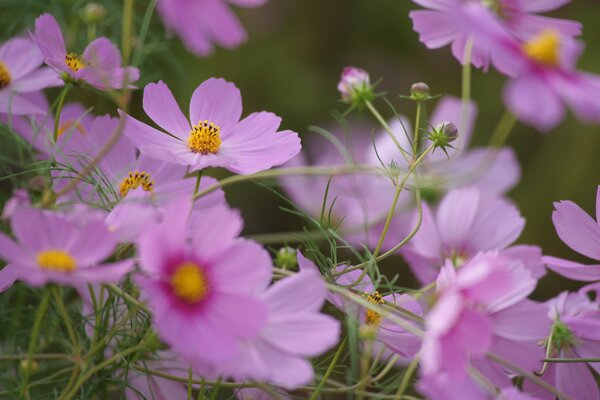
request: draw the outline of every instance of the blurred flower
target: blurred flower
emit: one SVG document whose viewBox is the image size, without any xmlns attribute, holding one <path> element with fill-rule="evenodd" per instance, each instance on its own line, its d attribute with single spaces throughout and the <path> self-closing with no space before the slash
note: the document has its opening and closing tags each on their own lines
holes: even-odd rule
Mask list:
<svg viewBox="0 0 600 400">
<path fill-rule="evenodd" d="M 497 387 L 511 387 L 511 379 L 504 371 L 503 367 L 487 359 L 484 355 L 489 352 L 496 354 L 528 371 L 541 367 L 542 351 L 538 343 L 545 335 L 550 324 L 542 305 L 525 299 L 535 288 L 537 282 L 525 268 L 521 261 L 496 252 L 480 253 L 458 270 L 447 260 L 436 281 L 437 300 L 431 311 L 426 314 L 426 332 L 421 353 L 421 367 L 425 380 L 421 385 L 427 386 L 428 379 L 432 379 L 434 383 L 447 380 L 454 388 L 472 385 L 468 376 L 468 365 L 481 372 Z"/>
<path fill-rule="evenodd" d="M 45 13 L 36 19 L 34 32 L 30 34 L 44 56 L 46 63 L 60 74 L 76 81 L 83 81 L 100 90 L 120 89 L 131 84 L 139 79 L 139 70 L 134 67 L 121 67 L 121 58 L 119 50 L 109 39 L 102 37 L 94 40 L 88 45 L 82 55 L 74 53 L 67 53 L 62 32 L 56 20 L 52 15 Z"/>
<path fill-rule="evenodd" d="M 209 211 L 194 211 L 188 224 L 192 204 L 186 197 L 172 202 L 165 211 L 161 223 L 147 227 L 137 242 L 140 266 L 144 275 L 135 277 L 153 312 L 153 323 L 160 337 L 187 362 L 196 361 L 219 364 L 231 360 L 236 360 L 242 349 L 242 341 L 257 337 L 267 322 L 268 308 L 257 296 L 270 282 L 272 264 L 268 253 L 258 244 L 238 238 L 243 223 L 238 213 L 224 206 L 214 208 Z"/>
<path fill-rule="evenodd" d="M 182 40 L 188 50 L 199 56 L 206 56 L 214 51 L 213 43 L 215 43 L 229 49 L 235 48 L 247 40 L 247 35 L 243 27 L 238 20 L 234 12 L 230 10 L 227 3 L 246 8 L 257 7 L 265 4 L 267 0 L 158 0 L 157 7 L 162 20 L 166 27 L 176 33 Z"/>
<path fill-rule="evenodd" d="M 562 241 L 575 251 L 592 259 L 600 261 L 600 222 L 598 222 L 600 217 L 600 187 L 598 185 L 596 201 L 596 220 L 574 203 L 570 201 L 562 201 L 553 203 L 555 209 L 552 215 L 552 219 L 557 233 Z M 571 279 L 582 281 L 596 281 L 600 280 L 600 264 L 590 265 L 586 265 L 571 261 L 555 257 L 547 256 L 543 260 L 547 267 L 557 273 Z"/>
<path fill-rule="evenodd" d="M 0 233 L 0 256 L 9 264 L 0 271 L 0 290 L 5 290 L 13 284 L 15 280 L 21 280 L 32 286 L 41 286 L 49 282 L 73 286 L 92 283 L 118 282 L 133 266 L 133 260 L 125 260 L 110 264 L 100 263 L 109 257 L 115 249 L 117 244 L 116 238 L 109 231 L 103 220 L 103 214 L 81 205 L 65 214 L 27 207 L 18 207 L 12 214 L 11 227 L 19 243 Z"/>
<path fill-rule="evenodd" d="M 548 314 L 554 321 L 551 338 L 552 358 L 597 358 L 600 351 L 600 307 L 597 301 L 592 301 L 583 293 L 573 293 L 563 292 L 555 298 L 550 300 L 546 303 Z M 577 363 L 562 363 L 549 363 L 542 377 L 547 382 L 573 399 L 595 399 L 600 398 L 600 392 L 590 367 L 600 374 L 600 362 L 590 363 L 581 362 Z M 523 389 L 543 399 L 554 399 L 555 395 L 526 380 Z"/>
<path fill-rule="evenodd" d="M 545 1 L 483 0 L 476 1 L 453 0 L 412 0 L 428 10 L 411 11 L 409 15 L 413 22 L 414 30 L 419 33 L 420 40 L 430 49 L 440 48 L 451 44 L 452 53 L 461 63 L 465 63 L 465 51 L 468 41 L 472 41 L 472 50 L 471 61 L 475 67 L 487 69 L 494 58 L 495 47 L 490 47 L 488 42 L 480 37 L 470 24 L 465 22 L 469 19 L 468 12 L 474 10 L 479 14 L 485 15 L 487 20 L 493 20 L 498 27 L 509 36 L 522 40 L 527 40 L 543 29 L 554 29 L 560 31 L 564 35 L 573 37 L 581 34 L 581 24 L 577 22 L 535 15 L 534 13 L 548 12 L 558 8 L 569 2 L 569 0 Z"/>
<path fill-rule="evenodd" d="M 17 209 L 22 206 L 31 206 L 31 200 L 27 191 L 23 189 L 13 189 L 13 195 L 4 205 L 1 216 L 2 220 L 10 220 Z"/>
<path fill-rule="evenodd" d="M 343 69 L 340 82 L 338 83 L 337 88 L 341 95 L 344 102 L 352 104 L 353 106 L 362 107 L 365 101 L 371 101 L 374 96 L 373 87 L 370 82 L 369 74 L 364 70 L 359 68 L 348 66 Z"/>
<path fill-rule="evenodd" d="M 249 174 L 268 169 L 286 162 L 300 151 L 300 140 L 297 134 L 289 130 L 277 132 L 282 119 L 271 113 L 265 112 L 253 113 L 240 121 L 242 109 L 241 96 L 235 85 L 222 79 L 211 78 L 200 85 L 193 93 L 190 106 L 190 121 L 186 119 L 168 87 L 162 82 L 148 84 L 144 90 L 144 110 L 151 119 L 169 133 L 169 136 L 121 112 L 127 120 L 124 131 L 140 149 L 141 153 L 153 158 L 180 165 L 189 166 L 192 172 L 209 167 L 223 167 L 240 174 Z"/>
<path fill-rule="evenodd" d="M 497 250 L 522 260 L 537 278 L 542 276 L 545 271 L 542 265 L 541 251 L 540 247 L 521 245 L 509 247 L 520 235 L 525 225 L 525 221 L 514 204 L 501 197 L 485 196 L 483 192 L 473 188 L 451 190 L 442 200 L 434 213 L 427 204 L 423 204 L 423 213 L 421 227 L 414 237 L 401 251 L 416 277 L 424 284 L 429 284 L 435 279 L 444 260 L 449 259 L 456 265 L 461 265 L 480 252 Z"/>
<path fill-rule="evenodd" d="M 294 275 L 276 282 L 258 296 L 268 307 L 267 321 L 256 337 L 240 340 L 240 353 L 235 359 L 231 359 L 218 367 L 201 363 L 193 363 L 196 372 L 230 376 L 237 381 L 251 380 L 267 382 L 290 390 L 311 382 L 314 378 L 314 370 L 308 359 L 322 354 L 339 342 L 340 330 L 340 323 L 335 319 L 320 312 L 325 300 L 327 290 L 319 273 L 313 270 L 305 269 Z"/>
<path fill-rule="evenodd" d="M 63 83 L 50 68 L 40 67 L 43 63 L 43 57 L 35 43 L 28 39 L 15 37 L 0 45 L 0 113 L 16 115 L 45 113 L 45 110 L 21 95 L 36 92 L 48 87 L 59 86 Z"/>
</svg>

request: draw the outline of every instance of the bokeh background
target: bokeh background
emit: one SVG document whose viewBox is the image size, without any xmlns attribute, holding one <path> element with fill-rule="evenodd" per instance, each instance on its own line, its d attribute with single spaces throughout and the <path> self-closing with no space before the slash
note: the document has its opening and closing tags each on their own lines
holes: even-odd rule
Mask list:
<svg viewBox="0 0 600 400">
<path fill-rule="evenodd" d="M 147 42 L 142 53 L 140 87 L 150 81 L 163 80 L 169 85 L 185 110 L 193 89 L 207 77 L 220 76 L 234 82 L 241 89 L 244 102 L 244 114 L 262 110 L 272 111 L 283 117 L 283 128 L 298 131 L 306 142 L 314 135 L 307 128 L 311 125 L 329 127 L 335 124 L 331 112 L 345 109 L 335 88 L 342 68 L 347 65 L 359 66 L 369 71 L 373 81 L 383 79 L 377 89 L 387 93 L 387 97 L 401 114 L 414 115 L 413 104 L 398 98 L 397 94 L 407 94 L 412 83 L 422 81 L 429 83 L 433 93 L 460 95 L 460 67 L 448 49 L 430 51 L 420 43 L 408 17 L 408 11 L 419 8 L 408 0 L 271 0 L 262 8 L 236 10 L 249 34 L 249 41 L 236 50 L 219 49 L 209 58 L 197 58 L 186 52 L 179 40 L 166 34 L 158 17 L 154 16 Z M 566 247 L 557 237 L 551 221 L 552 202 L 569 198 L 593 214 L 597 187 L 600 182 L 600 127 L 584 125 L 570 116 L 557 129 L 542 135 L 526 125 L 517 124 L 507 144 L 515 148 L 523 170 L 521 182 L 510 194 L 527 220 L 526 229 L 518 242 L 541 245 L 546 254 L 586 261 Z M 89 26 L 82 21 L 81 12 L 89 1 L 0 0 L 0 33 L 3 39 L 32 28 L 34 19 L 44 11 L 52 11 L 66 31 L 72 49 L 79 50 L 87 43 Z M 227 191 L 228 202 L 242 210 L 246 223 L 245 234 L 298 230 L 302 222 L 277 208 L 283 204 L 272 192 L 252 183 L 230 187 Z M 472 145 L 485 145 L 504 110 L 501 99 L 504 78 L 495 72 L 474 71 L 472 94 L 480 109 Z M 600 0 L 575 0 L 552 15 L 581 21 L 584 26 L 583 40 L 588 47 L 579 64 L 581 69 L 600 74 Z M 120 36 L 122 2 L 117 0 L 100 2 L 107 8 L 107 16 L 97 25 L 97 34 L 109 36 L 118 43 Z M 18 179 L 5 177 L 28 167 L 8 163 L 0 156 L 0 201 L 5 202 L 15 184 L 23 186 L 35 176 L 31 174 L 20 175 Z M 114 107 L 108 102 L 82 90 L 74 90 L 69 98 L 95 107 L 95 113 L 114 113 Z M 557 288 L 578 287 L 550 273 L 534 296 L 542 299 L 556 293 Z M 136 0 L 136 28 L 140 26 L 148 1 Z M 407 271 L 398 258 L 386 262 L 386 269 L 391 272 Z M 141 117 L 141 90 L 133 96 L 132 112 Z M 0 138 L 1 154 L 12 151 L 11 141 L 4 133 Z M 49 91 L 51 100 L 58 91 Z M 384 113 L 388 110 L 384 103 L 380 103 Z M 375 127 L 368 114 L 365 119 Z"/>
</svg>

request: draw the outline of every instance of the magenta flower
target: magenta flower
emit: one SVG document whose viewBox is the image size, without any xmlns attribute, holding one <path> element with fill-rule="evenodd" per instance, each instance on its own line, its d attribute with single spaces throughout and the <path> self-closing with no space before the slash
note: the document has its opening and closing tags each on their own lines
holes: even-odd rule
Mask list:
<svg viewBox="0 0 600 400">
<path fill-rule="evenodd" d="M 552 349 L 551 358 L 597 358 L 600 353 L 600 307 L 597 301 L 591 302 L 584 292 L 576 293 L 564 292 L 546 303 L 549 316 L 554 320 L 552 340 Z M 562 392 L 574 399 L 595 399 L 600 398 L 600 392 L 594 376 L 589 367 L 600 373 L 600 363 L 549 363 L 547 368 L 542 378 Z M 547 392 L 538 386 L 525 381 L 524 390 L 533 393 L 541 399 L 554 399 L 555 395 Z M 547 335 L 551 334 L 549 329 Z"/>
<path fill-rule="evenodd" d="M 320 312 L 325 301 L 327 290 L 319 273 L 312 269 L 304 269 L 295 275 L 277 282 L 258 295 L 268 307 L 268 314 L 266 323 L 256 337 L 246 339 L 240 342 L 240 354 L 235 358 L 225 363 L 219 368 L 201 363 L 192 363 L 197 371 L 202 375 L 204 371 L 230 376 L 239 381 L 251 380 L 267 382 L 288 389 L 292 389 L 312 381 L 314 377 L 314 370 L 307 358 L 317 356 L 325 352 L 338 342 L 340 333 L 340 325 L 337 320 Z"/>
<path fill-rule="evenodd" d="M 414 30 L 419 33 L 420 40 L 430 49 L 435 49 L 451 45 L 453 55 L 464 65 L 465 47 L 470 37 L 473 42 L 472 57 L 472 64 L 479 68 L 487 69 L 494 56 L 495 47 L 488 47 L 488 42 L 480 38 L 478 34 L 467 21 L 471 10 L 476 9 L 478 14 L 485 14 L 486 19 L 493 20 L 506 34 L 521 40 L 526 40 L 543 29 L 551 29 L 556 30 L 567 36 L 577 36 L 581 34 L 581 23 L 536 15 L 534 14 L 551 11 L 560 7 L 569 2 L 569 0 L 538 1 L 534 0 L 482 0 L 478 1 L 454 0 L 412 0 L 417 4 L 428 9 L 409 12 L 409 15 L 413 22 Z"/>
<path fill-rule="evenodd" d="M 56 20 L 52 15 L 45 13 L 36 19 L 34 32 L 30 34 L 42 53 L 46 63 L 60 74 L 75 81 L 82 81 L 100 90 L 120 89 L 126 87 L 131 87 L 131 84 L 139 79 L 139 70 L 134 67 L 121 67 L 121 58 L 119 50 L 109 39 L 103 37 L 96 39 L 89 44 L 81 55 L 67 52 L 62 32 Z"/>
<path fill-rule="evenodd" d="M 348 66 L 343 69 L 340 81 L 337 86 L 337 88 L 341 95 L 343 101 L 349 103 L 360 101 L 362 99 L 370 100 L 373 96 L 373 87 L 371 86 L 370 79 L 368 72 L 360 68 Z"/>
<path fill-rule="evenodd" d="M 558 235 L 562 241 L 575 251 L 585 256 L 595 260 L 600 261 L 600 209 L 600 185 L 597 190 L 596 205 L 596 214 L 597 220 L 593 218 L 573 202 L 569 201 L 562 201 L 554 203 L 555 210 L 552 215 L 553 222 Z M 600 264 L 590 265 L 586 265 L 571 261 L 555 257 L 547 256 L 543 260 L 547 267 L 557 273 L 571 279 L 582 281 L 595 281 L 600 280 Z"/>
<path fill-rule="evenodd" d="M 467 368 L 469 364 L 483 373 L 499 387 L 510 386 L 510 379 L 502 372 L 503 368 L 485 358 L 487 352 L 498 354 L 525 369 L 532 371 L 540 366 L 542 354 L 537 342 L 544 337 L 549 324 L 542 306 L 525 298 L 534 290 L 537 282 L 520 260 L 496 252 L 480 253 L 465 265 L 456 270 L 450 261 L 446 262 L 436 282 L 437 300 L 433 308 L 426 316 L 426 332 L 421 353 L 422 374 L 426 377 L 446 376 L 460 385 L 467 378 Z"/>
<path fill-rule="evenodd" d="M 91 283 L 118 282 L 133 266 L 133 260 L 126 260 L 110 264 L 102 263 L 116 248 L 116 238 L 108 231 L 101 214 L 81 206 L 67 214 L 26 207 L 20 207 L 14 211 L 10 224 L 18 242 L 14 241 L 4 234 L 0 234 L 0 256 L 7 262 L 7 266 L 0 271 L 0 289 L 5 290 L 17 280 L 21 280 L 32 286 L 41 286 L 49 282 L 72 286 Z"/>
<path fill-rule="evenodd" d="M 260 112 L 251 114 L 240 121 L 242 109 L 241 96 L 235 85 L 222 79 L 211 78 L 200 85 L 193 93 L 190 105 L 190 118 L 188 123 L 167 86 L 162 82 L 149 84 L 145 87 L 143 104 L 146 114 L 156 123 L 168 132 L 168 135 L 120 112 L 127 120 L 124 132 L 133 141 L 144 155 L 164 161 L 190 167 L 191 172 L 210 167 L 223 167 L 238 174 L 251 174 L 284 163 L 300 152 L 300 140 L 297 134 L 289 130 L 278 132 L 281 119 L 272 113 Z"/>
<path fill-rule="evenodd" d="M 44 110 L 21 95 L 37 92 L 45 88 L 62 85 L 61 81 L 48 67 L 42 67 L 43 57 L 35 43 L 28 39 L 15 37 L 0 45 L 0 113 L 15 115 L 34 114 L 44 113 Z"/>
<path fill-rule="evenodd" d="M 521 245 L 509 247 L 520 235 L 525 225 L 525 221 L 514 204 L 501 197 L 485 197 L 482 192 L 472 188 L 452 190 L 441 201 L 434 213 L 427 204 L 423 204 L 423 217 L 421 227 L 417 233 L 401 252 L 417 278 L 424 284 L 433 282 L 445 260 L 449 259 L 457 265 L 461 265 L 481 251 L 501 251 L 515 258 L 521 259 L 537 278 L 545 274 L 541 261 L 541 250 L 536 246 Z"/>
<path fill-rule="evenodd" d="M 204 212 L 194 212 L 188 225 L 192 203 L 188 199 L 175 200 L 165 211 L 161 223 L 147 227 L 138 241 L 139 260 L 144 276 L 137 276 L 137 281 L 154 314 L 153 322 L 160 337 L 186 361 L 197 361 L 218 364 L 235 359 L 240 353 L 243 340 L 257 337 L 267 322 L 268 313 L 266 305 L 257 296 L 270 282 L 272 264 L 268 253 L 255 243 L 238 238 L 243 223 L 238 213 L 226 207 L 216 207 Z"/>
<path fill-rule="evenodd" d="M 257 7 L 264 4 L 267 0 L 159 0 L 157 4 L 158 11 L 166 27 L 176 33 L 182 40 L 188 50 L 199 56 L 205 56 L 213 52 L 215 43 L 232 50 L 247 40 L 247 34 L 234 13 L 229 8 L 227 2 L 242 7 Z"/>
</svg>

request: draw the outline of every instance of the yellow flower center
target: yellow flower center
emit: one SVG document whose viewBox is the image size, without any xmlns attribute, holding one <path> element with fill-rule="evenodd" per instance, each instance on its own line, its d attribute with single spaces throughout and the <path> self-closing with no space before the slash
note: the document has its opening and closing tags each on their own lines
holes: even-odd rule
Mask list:
<svg viewBox="0 0 600 400">
<path fill-rule="evenodd" d="M 205 120 L 193 126 L 188 138 L 188 147 L 194 152 L 204 154 L 210 153 L 215 154 L 219 149 L 222 142 L 220 136 L 220 127 L 212 122 Z"/>
<path fill-rule="evenodd" d="M 12 77 L 8 68 L 4 62 L 0 60 L 0 90 L 5 88 L 6 87 L 11 83 Z"/>
<path fill-rule="evenodd" d="M 189 303 L 195 303 L 205 298 L 208 292 L 208 284 L 205 275 L 200 266 L 193 262 L 186 262 L 179 265 L 171 278 L 171 286 L 176 296 Z"/>
<path fill-rule="evenodd" d="M 76 72 L 81 69 L 85 67 L 85 64 L 82 58 L 78 55 L 74 53 L 70 53 L 66 55 L 65 60 L 65 64 L 74 72 Z"/>
<path fill-rule="evenodd" d="M 366 314 L 365 323 L 369 325 L 377 325 L 380 321 L 381 317 L 379 313 L 371 310 L 367 310 Z M 384 304 L 385 302 L 379 292 L 376 291 L 368 295 L 367 299 L 370 303 L 377 304 Z"/>
<path fill-rule="evenodd" d="M 154 188 L 154 182 L 148 173 L 144 171 L 131 171 L 125 179 L 124 178 L 119 187 L 119 193 L 122 198 L 126 196 L 130 190 L 140 187 L 147 192 L 152 192 Z"/>
<path fill-rule="evenodd" d="M 560 35 L 555 31 L 547 30 L 540 33 L 524 44 L 523 47 L 525 54 L 533 60 L 541 64 L 551 66 L 555 66 L 559 64 L 560 52 L 559 54 L 560 46 Z"/>
<path fill-rule="evenodd" d="M 85 129 L 79 122 L 71 120 L 69 120 L 60 125 L 59 124 L 58 133 L 58 137 L 62 136 L 64 133 L 74 128 L 78 131 L 83 134 L 85 133 Z"/>
<path fill-rule="evenodd" d="M 67 252 L 62 250 L 48 250 L 40 252 L 37 256 L 37 262 L 39 267 L 46 270 L 62 272 L 70 272 L 76 269 L 76 262 L 74 258 Z"/>
</svg>

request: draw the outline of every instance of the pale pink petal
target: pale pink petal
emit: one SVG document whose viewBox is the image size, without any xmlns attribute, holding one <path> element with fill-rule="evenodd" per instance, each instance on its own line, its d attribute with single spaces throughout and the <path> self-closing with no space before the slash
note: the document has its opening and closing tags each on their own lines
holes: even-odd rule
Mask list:
<svg viewBox="0 0 600 400">
<path fill-rule="evenodd" d="M 544 264 L 551 270 L 567 278 L 580 281 L 595 281 L 600 280 L 600 265 L 587 265 L 551 256 L 545 256 L 543 259 Z"/>
<path fill-rule="evenodd" d="M 172 93 L 164 82 L 160 81 L 157 83 L 150 83 L 144 88 L 143 105 L 144 110 L 149 117 L 166 131 L 184 141 L 187 140 L 191 129 L 188 121 L 183 114 Z"/>
<path fill-rule="evenodd" d="M 554 203 L 555 210 L 552 215 L 552 219 L 558 235 L 562 241 L 574 250 L 584 255 L 593 259 L 600 260 L 600 225 L 583 210 L 573 202 L 569 201 L 563 201 Z"/>
<path fill-rule="evenodd" d="M 231 133 L 231 131 L 238 122 L 241 116 L 242 108 L 242 103 L 240 91 L 235 85 L 220 78 L 212 78 L 203 82 L 193 93 L 190 104 L 190 121 L 193 126 L 201 121 L 207 120 L 214 123 L 220 127 L 222 140 L 225 140 Z"/>
</svg>

